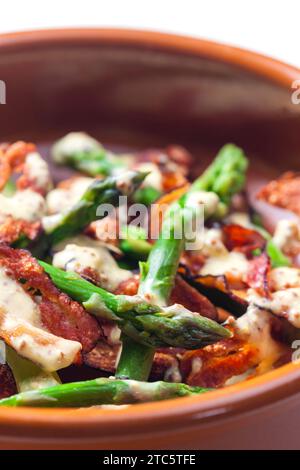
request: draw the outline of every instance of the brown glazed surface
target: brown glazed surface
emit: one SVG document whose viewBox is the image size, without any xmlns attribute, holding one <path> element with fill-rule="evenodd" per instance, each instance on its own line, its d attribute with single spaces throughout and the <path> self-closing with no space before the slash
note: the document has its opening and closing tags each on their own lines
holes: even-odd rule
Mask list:
<svg viewBox="0 0 300 470">
<path fill-rule="evenodd" d="M 288 169 L 300 170 L 300 107 L 291 103 L 292 81 L 300 77 L 299 70 L 265 57 L 230 47 L 193 39 L 155 33 L 119 30 L 56 30 L 5 35 L 0 37 L 0 78 L 7 84 L 7 105 L 0 105 L 0 140 L 29 139 L 37 142 L 47 155 L 47 143 L 69 130 L 84 130 L 92 133 L 105 143 L 122 148 L 140 148 L 175 143 L 184 145 L 194 153 L 197 163 L 192 170 L 196 173 L 223 143 L 233 141 L 245 149 L 251 160 L 249 188 L 253 195 L 264 180 Z M 261 377 L 202 396 L 134 406 L 119 410 L 83 409 L 76 410 L 10 409 L 0 408 L 0 448 L 91 448 L 106 449 L 129 448 L 213 449 L 220 448 L 300 448 L 300 366 L 289 364 Z M 270 211 L 262 207 L 270 220 Z"/>
</svg>

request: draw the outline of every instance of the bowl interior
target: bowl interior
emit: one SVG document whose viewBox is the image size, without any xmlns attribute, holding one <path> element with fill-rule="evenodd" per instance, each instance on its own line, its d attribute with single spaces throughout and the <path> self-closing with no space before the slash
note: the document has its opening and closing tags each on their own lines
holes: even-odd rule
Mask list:
<svg viewBox="0 0 300 470">
<path fill-rule="evenodd" d="M 103 143 L 118 149 L 140 149 L 148 147 L 158 147 L 174 143 L 186 146 L 195 155 L 195 162 L 190 172 L 195 175 L 225 142 L 234 142 L 243 147 L 250 158 L 250 190 L 253 195 L 263 181 L 285 170 L 300 170 L 299 150 L 300 146 L 300 107 L 291 103 L 291 83 L 297 76 L 296 70 L 278 62 L 235 49 L 195 40 L 164 35 L 125 31 L 71 31 L 49 31 L 3 36 L 0 40 L 0 79 L 6 82 L 7 103 L 0 106 L 0 141 L 22 139 L 37 142 L 42 152 L 47 156 L 50 142 L 71 130 L 84 130 L 99 138 Z M 65 175 L 56 169 L 57 180 Z M 49 420 L 49 414 L 45 414 L 45 419 Z"/>
<path fill-rule="evenodd" d="M 293 69 L 273 61 L 249 54 L 245 52 L 190 39 L 128 31 L 70 31 L 61 32 L 51 31 L 30 33 L 12 36 L 3 36 L 0 40 L 0 79 L 6 82 L 7 104 L 0 106 L 0 140 L 28 139 L 38 143 L 46 155 L 49 142 L 70 130 L 86 130 L 104 142 L 125 149 L 136 149 L 161 146 L 173 143 L 184 145 L 195 155 L 195 163 L 191 169 L 194 176 L 222 144 L 232 141 L 242 146 L 251 158 L 251 190 L 256 191 L 258 183 L 286 169 L 300 169 L 298 154 L 300 145 L 300 106 L 293 105 L 291 99 L 291 84 L 297 73 Z"/>
</svg>

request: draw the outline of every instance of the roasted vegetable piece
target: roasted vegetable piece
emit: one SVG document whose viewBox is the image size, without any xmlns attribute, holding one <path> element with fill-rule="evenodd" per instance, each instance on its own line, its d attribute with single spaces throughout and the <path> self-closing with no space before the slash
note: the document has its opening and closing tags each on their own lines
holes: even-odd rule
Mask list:
<svg viewBox="0 0 300 470">
<path fill-rule="evenodd" d="M 18 406 L 45 407 L 78 407 L 98 405 L 122 405 L 162 400 L 180 397 L 196 395 L 209 391 L 209 389 L 198 387 L 191 387 L 181 383 L 153 382 L 151 383 L 102 378 L 92 380 L 65 384 L 39 390 L 25 392 L 0 400 L 0 406 L 9 406 L 14 407 Z"/>
</svg>

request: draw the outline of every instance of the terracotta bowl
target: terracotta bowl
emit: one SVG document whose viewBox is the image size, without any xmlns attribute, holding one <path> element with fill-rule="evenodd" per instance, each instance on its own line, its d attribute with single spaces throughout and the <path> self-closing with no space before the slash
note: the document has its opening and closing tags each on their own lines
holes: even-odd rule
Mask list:
<svg viewBox="0 0 300 470">
<path fill-rule="evenodd" d="M 205 41 L 156 33 L 118 30 L 56 30 L 5 35 L 0 37 L 0 79 L 6 81 L 7 105 L 0 105 L 0 141 L 18 138 L 36 140 L 46 154 L 48 142 L 70 130 L 87 130 L 106 143 L 122 148 L 139 148 L 176 143 L 187 146 L 196 156 L 195 171 L 225 142 L 233 141 L 245 148 L 251 159 L 251 173 L 250 188 L 252 192 L 265 179 L 287 169 L 300 169 L 300 107 L 291 103 L 291 83 L 300 76 L 300 71 L 277 61 L 246 51 Z M 135 448 L 211 449 L 220 448 L 300 448 L 300 367 L 296 364 L 290 364 L 256 379 L 202 396 L 134 406 L 119 410 L 83 409 L 76 410 L 10 409 L 0 408 L 0 448 L 96 448 L 100 449 Z"/>
</svg>

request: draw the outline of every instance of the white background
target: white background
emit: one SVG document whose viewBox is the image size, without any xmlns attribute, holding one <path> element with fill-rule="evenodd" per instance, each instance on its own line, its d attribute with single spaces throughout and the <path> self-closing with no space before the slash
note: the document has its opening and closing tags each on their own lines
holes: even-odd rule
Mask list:
<svg viewBox="0 0 300 470">
<path fill-rule="evenodd" d="M 119 27 L 157 30 L 201 37 L 215 40 L 254 50 L 277 58 L 300 67 L 300 0 L 147 0 L 0 0 L 0 32 L 57 27 L 87 26 L 94 27 Z"/>
</svg>

